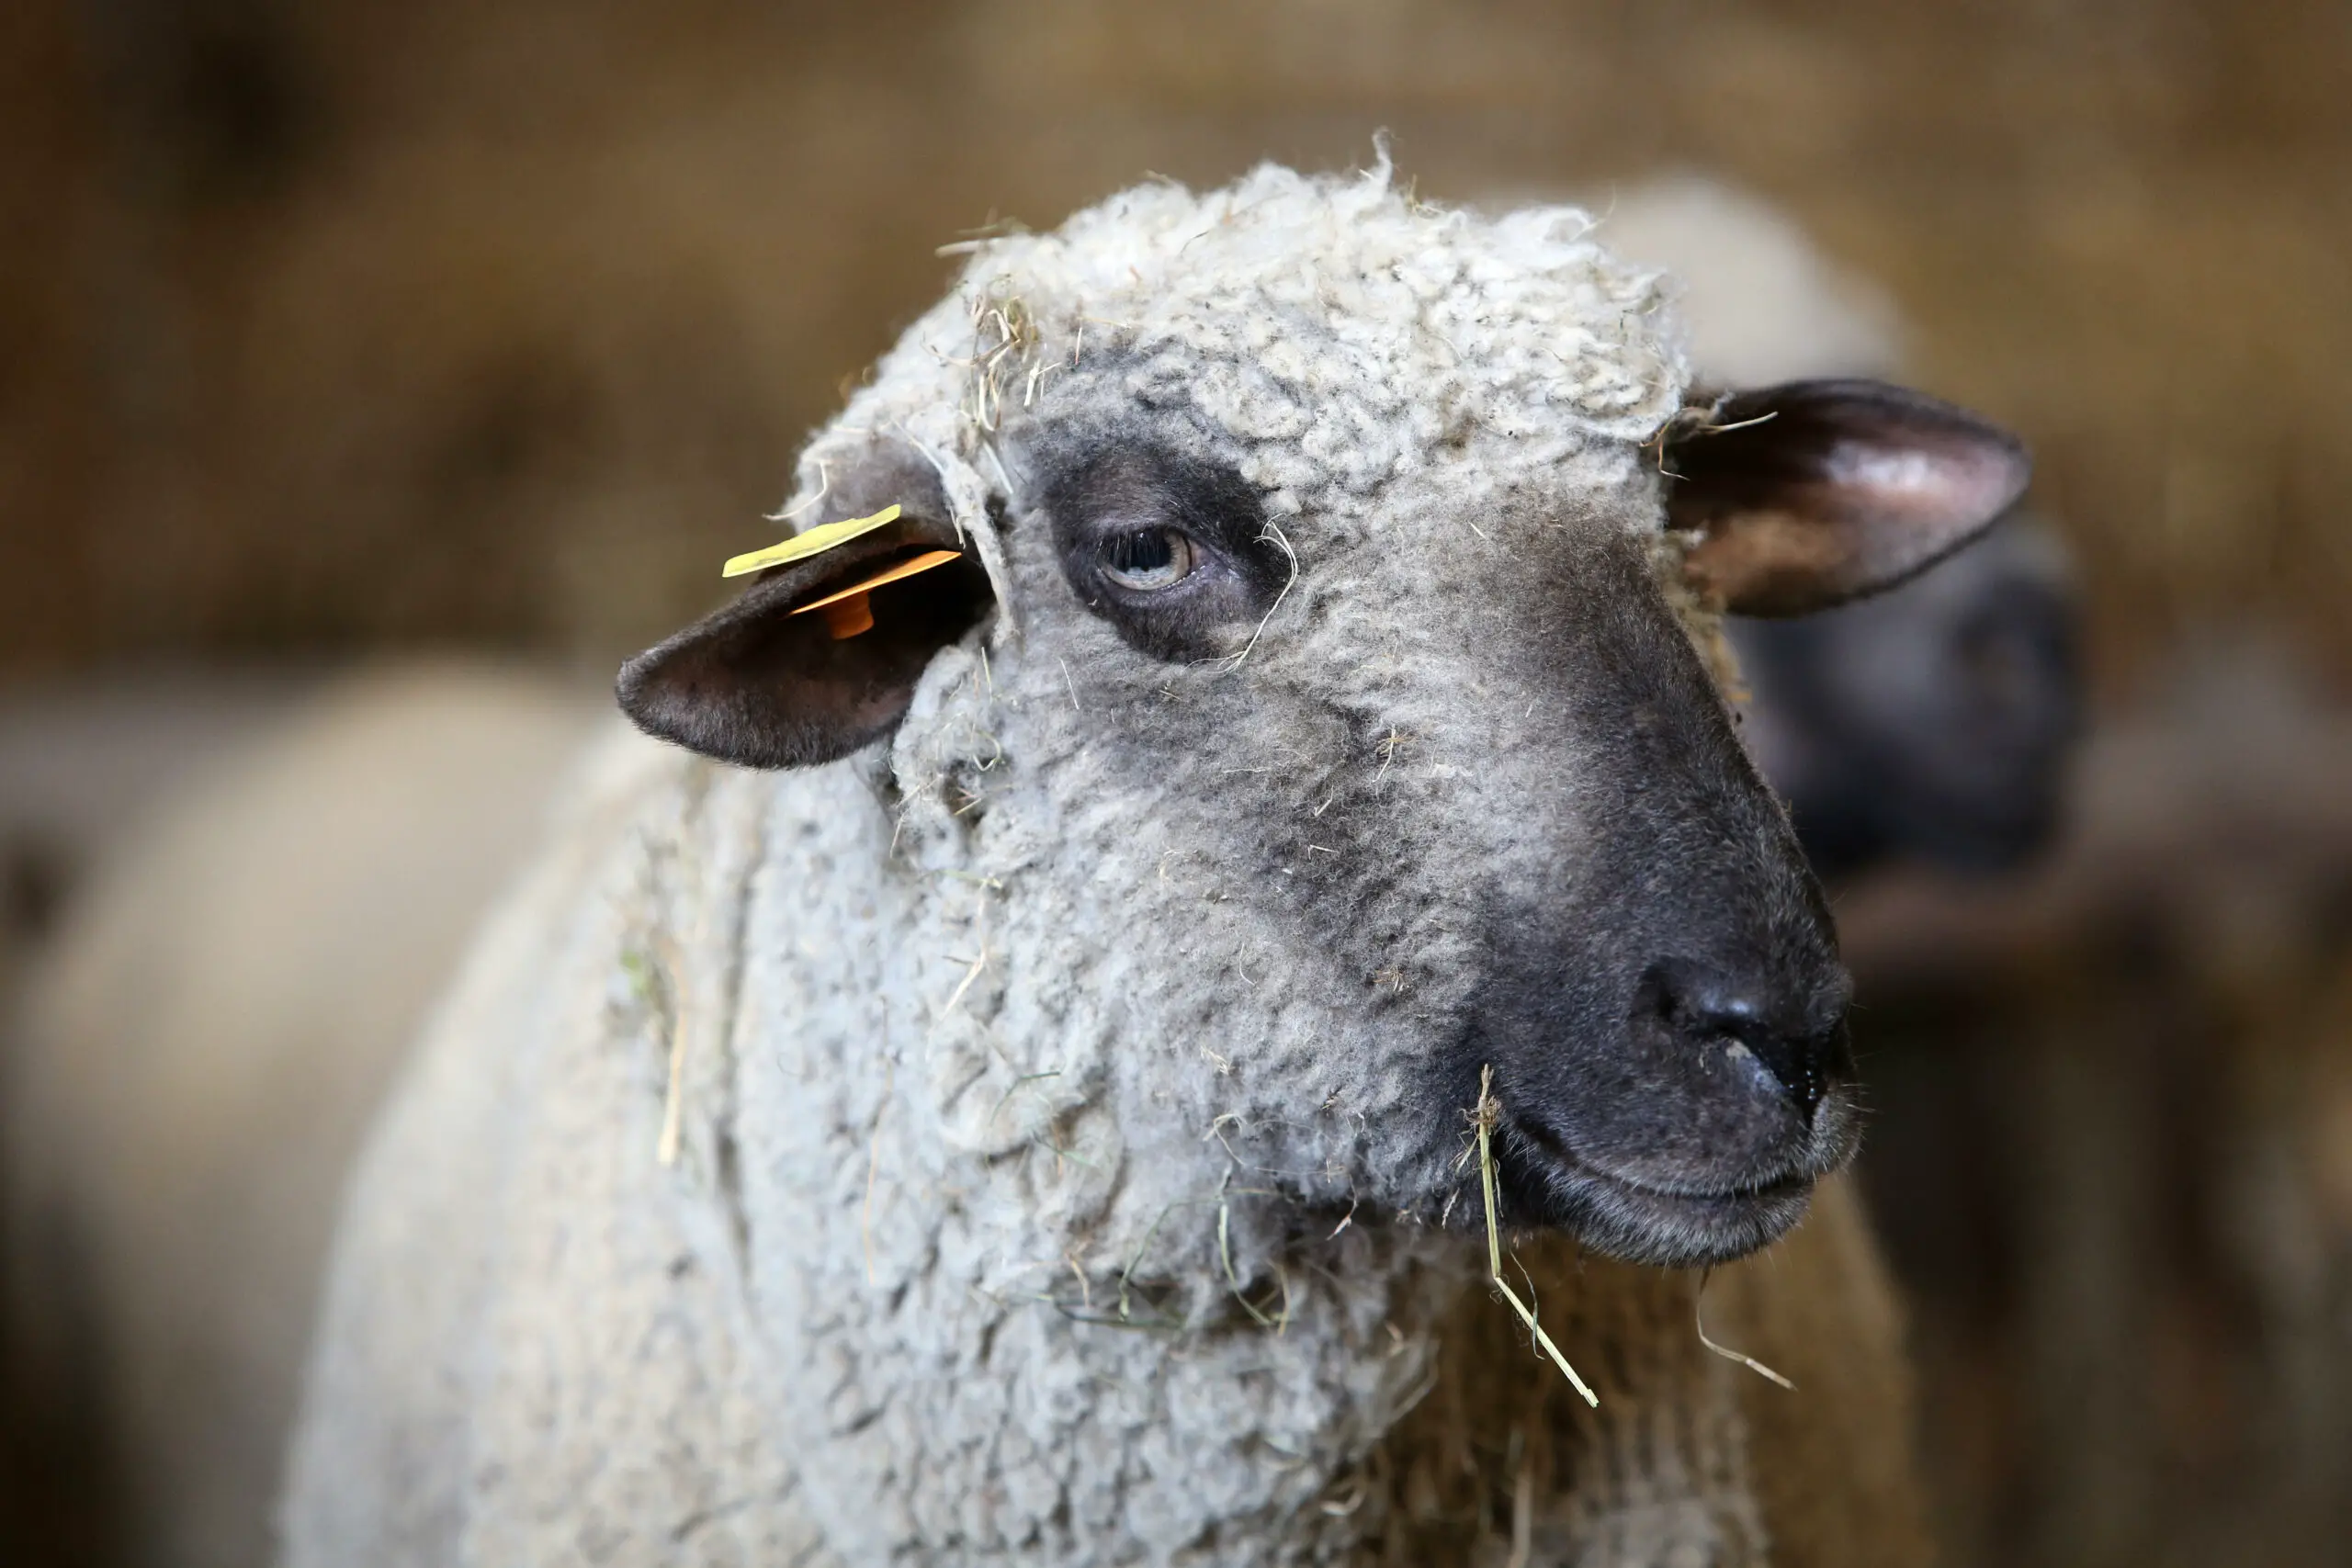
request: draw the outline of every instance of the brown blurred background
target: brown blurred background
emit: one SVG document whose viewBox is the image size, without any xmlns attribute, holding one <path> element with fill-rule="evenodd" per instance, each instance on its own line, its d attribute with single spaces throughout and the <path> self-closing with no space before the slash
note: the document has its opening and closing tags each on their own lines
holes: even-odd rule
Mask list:
<svg viewBox="0 0 2352 1568">
<path fill-rule="evenodd" d="M 2041 495 L 2095 562 L 2098 669 L 2121 685 L 2188 629 L 2255 615 L 2337 673 L 2351 668 L 2352 454 L 2339 435 L 2339 377 L 2352 344 L 2352 13 L 2337 0 L 2057 0 L 1928 6 L 1313 0 L 1144 6 L 1042 0 L 825 6 L 746 0 L 14 0 L 0 25 L 0 669 L 54 667 L 132 652 L 310 649 L 463 638 L 610 653 L 710 598 L 712 559 L 763 535 L 797 438 L 949 272 L 933 247 L 994 215 L 1046 222 L 1149 171 L 1213 183 L 1267 155 L 1321 167 L 1363 161 L 1374 128 L 1393 129 L 1401 165 L 1438 197 L 1606 183 L 1683 165 L 1716 172 L 1783 203 L 1840 257 L 1891 288 L 1917 326 L 1915 375 L 2024 429 L 2041 453 Z"/>
<path fill-rule="evenodd" d="M 154 661 L 254 660 L 467 644 L 606 661 L 718 598 L 718 560 L 769 538 L 797 440 L 950 273 L 933 248 L 993 218 L 1045 223 L 1150 171 L 1214 183 L 1266 156 L 1323 168 L 1363 162 L 1385 126 L 1403 170 L 1436 198 L 1606 186 L 1677 168 L 1716 173 L 1781 203 L 1845 263 L 1887 286 L 1909 319 L 1914 378 L 2015 424 L 2039 451 L 2038 500 L 2079 553 L 2095 693 L 2115 730 L 2088 849 L 2026 893 L 1883 897 L 1852 911 L 1883 1120 L 1871 1173 L 1894 1257 L 1916 1295 L 1929 1443 L 1955 1562 L 2301 1562 L 2352 1561 L 2351 1125 L 2307 1127 L 2352 1029 L 2352 839 L 2329 802 L 2352 795 L 2335 704 L 2352 664 L 2352 455 L 2338 404 L 2352 350 L 2352 8 L 2339 0 L 1984 0 L 1948 5 L 1216 0 L 1177 6 L 999 0 L 823 6 L 775 0 L 9 0 L 0 39 L 0 680 Z M 2297 779 L 2293 799 L 2239 785 L 2263 767 Z"/>
</svg>

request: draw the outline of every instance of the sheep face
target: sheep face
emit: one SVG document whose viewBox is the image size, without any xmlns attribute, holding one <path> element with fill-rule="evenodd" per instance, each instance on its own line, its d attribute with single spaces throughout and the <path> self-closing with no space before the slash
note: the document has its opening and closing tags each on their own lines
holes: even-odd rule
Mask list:
<svg viewBox="0 0 2352 1568">
<path fill-rule="evenodd" d="M 982 676 L 932 682 L 926 661 L 985 615 L 988 590 L 975 570 L 947 569 L 876 593 L 876 629 L 842 641 L 787 608 L 898 552 L 954 538 L 943 490 L 911 448 L 887 440 L 834 476 L 844 513 L 894 494 L 908 516 L 842 561 L 770 586 L 632 667 L 624 695 L 654 728 L 736 760 L 772 762 L 842 750 L 919 709 L 896 748 L 895 779 L 975 872 L 1055 879 L 1054 917 L 1105 943 L 1032 977 L 1045 993 L 1086 985 L 1097 1082 L 1128 1150 L 1213 1148 L 1256 1174 L 1278 1173 L 1301 1214 L 1365 1206 L 1435 1219 L 1458 1190 L 1460 1136 L 1484 1067 L 1496 1068 L 1510 1212 L 1625 1258 L 1689 1262 L 1738 1255 L 1777 1235 L 1856 1137 L 1841 1024 L 1847 991 L 1826 918 L 1788 824 L 1749 764 L 1660 572 L 1657 459 L 1629 444 L 1562 463 L 1554 478 L 1497 489 L 1486 437 L 1348 507 L 1273 516 L 1242 452 L 1191 421 L 1110 395 L 1125 372 L 1112 357 L 1004 431 L 998 536 L 1010 596 L 1029 612 Z M 685 671 L 715 721 L 702 729 L 665 720 L 648 693 L 684 703 Z M 999 1005 L 1035 1036 L 1069 1004 L 1024 1005 L 1018 973 Z"/>
<path fill-rule="evenodd" d="M 1842 1023 L 1847 991 L 1827 919 L 1785 818 L 1741 750 L 1678 603 L 1788 614 L 1875 590 L 1952 549 L 2015 499 L 2025 468 L 2013 441 L 1958 411 L 1871 383 L 1802 383 L 1674 413 L 1674 377 L 1641 333 L 1648 291 L 1540 223 L 1478 232 L 1385 195 L 1282 179 L 1202 225 L 1186 195 L 1172 232 L 1100 209 L 1060 236 L 1012 244 L 961 303 L 918 325 L 808 460 L 813 524 L 899 504 L 901 520 L 763 579 L 740 602 L 629 664 L 621 703 L 650 732 L 734 761 L 777 767 L 832 761 L 888 734 L 893 855 L 989 892 L 998 964 L 930 1033 L 944 1139 L 983 1157 L 1022 1134 L 1031 1100 L 1106 1174 L 1053 1222 L 1108 1254 L 1141 1258 L 1182 1205 L 1215 1202 L 1225 1279 L 1348 1213 L 1477 1224 L 1459 1158 L 1484 1068 L 1493 1067 L 1508 1215 L 1630 1258 L 1684 1263 L 1735 1257 L 1779 1235 L 1855 1142 Z M 965 545 L 964 560 L 873 593 L 874 628 L 838 641 L 800 607 L 911 552 Z M 1051 1091 L 1023 1089 L 1003 1040 L 1052 1065 Z M 956 321 L 984 323 L 972 354 L 943 350 Z M 1227 1228 L 1233 1191 L 1265 1201 Z"/>
<path fill-rule="evenodd" d="M 1144 408 L 1122 424 L 1056 420 L 1051 407 L 1008 441 L 1024 502 L 1012 513 L 1007 548 L 1023 597 L 1057 596 L 1082 613 L 1036 616 L 1025 652 L 1080 682 L 1086 795 L 1136 803 L 1138 820 L 1108 828 L 1154 849 L 1145 857 L 1092 845 L 1086 865 L 1126 868 L 1125 926 L 1170 934 L 1139 1034 L 1164 1038 L 1169 1019 L 1193 1016 L 1254 1104 L 1204 1099 L 1193 1113 L 1254 1169 L 1321 1172 L 1300 1195 L 1437 1215 L 1456 1189 L 1462 1133 L 1484 1066 L 1497 1068 L 1510 1212 L 1627 1257 L 1729 1257 L 1767 1240 L 1799 1213 L 1810 1180 L 1847 1156 L 1855 1131 L 1840 1030 L 1846 990 L 1826 921 L 1784 819 L 1743 758 L 1724 706 L 1656 573 L 1656 482 L 1631 447 L 1498 493 L 1482 441 L 1341 516 L 1303 510 L 1275 523 L 1235 454 Z M 1332 1105 L 1381 1115 L 1342 1141 L 1317 1111 Z"/>
</svg>

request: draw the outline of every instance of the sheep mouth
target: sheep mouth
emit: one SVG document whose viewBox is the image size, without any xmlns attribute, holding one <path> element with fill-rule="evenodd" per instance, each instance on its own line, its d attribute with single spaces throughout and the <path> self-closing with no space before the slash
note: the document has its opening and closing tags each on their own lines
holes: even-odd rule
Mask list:
<svg viewBox="0 0 2352 1568">
<path fill-rule="evenodd" d="M 1507 1116 L 1500 1130 L 1505 1151 L 1497 1171 L 1508 1216 L 1566 1232 L 1586 1247 L 1626 1262 L 1668 1267 L 1706 1266 L 1732 1261 L 1770 1245 L 1803 1218 L 1818 1172 L 1800 1166 L 1733 1186 L 1663 1186 L 1604 1168 L 1579 1156 L 1553 1130 Z"/>
</svg>

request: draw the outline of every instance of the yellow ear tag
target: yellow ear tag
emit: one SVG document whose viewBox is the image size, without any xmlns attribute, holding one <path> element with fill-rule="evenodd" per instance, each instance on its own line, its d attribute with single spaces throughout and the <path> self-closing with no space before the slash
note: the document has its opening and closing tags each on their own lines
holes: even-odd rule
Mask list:
<svg viewBox="0 0 2352 1568">
<path fill-rule="evenodd" d="M 926 571 L 961 558 L 960 551 L 939 549 L 913 557 L 865 580 L 791 611 L 792 615 L 821 610 L 833 640 L 844 640 L 872 628 L 874 622 L 868 593 L 876 588 Z"/>
<path fill-rule="evenodd" d="M 899 518 L 902 507 L 894 502 L 870 516 L 827 524 L 765 548 L 733 557 L 725 562 L 721 578 L 733 578 L 820 554 Z"/>
</svg>

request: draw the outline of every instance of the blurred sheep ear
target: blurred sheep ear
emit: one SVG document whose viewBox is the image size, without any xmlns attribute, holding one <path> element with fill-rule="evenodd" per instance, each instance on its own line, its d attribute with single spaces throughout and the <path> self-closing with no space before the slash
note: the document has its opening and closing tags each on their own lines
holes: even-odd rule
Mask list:
<svg viewBox="0 0 2352 1568">
<path fill-rule="evenodd" d="M 1894 586 L 1969 542 L 2019 499 L 2030 473 L 2030 458 L 2017 437 L 1972 413 L 1916 392 L 1868 379 L 1802 380 L 1734 394 L 1703 410 L 1689 410 L 1668 432 L 1664 448 L 1669 527 L 1699 536 L 1684 560 L 1692 585 L 1734 614 L 1773 616 L 1803 615 Z"/>
<path fill-rule="evenodd" d="M 899 489 L 900 517 L 815 555 L 766 570 L 739 600 L 627 662 L 615 687 L 620 708 L 646 733 L 718 760 L 759 769 L 807 766 L 840 759 L 888 734 L 905 714 L 922 672 L 939 650 L 959 640 L 987 613 L 993 600 L 986 573 L 949 523 L 934 475 L 906 471 L 907 484 L 837 484 L 830 520 L 848 518 L 885 489 Z"/>
</svg>

